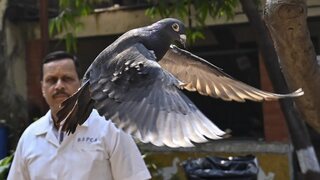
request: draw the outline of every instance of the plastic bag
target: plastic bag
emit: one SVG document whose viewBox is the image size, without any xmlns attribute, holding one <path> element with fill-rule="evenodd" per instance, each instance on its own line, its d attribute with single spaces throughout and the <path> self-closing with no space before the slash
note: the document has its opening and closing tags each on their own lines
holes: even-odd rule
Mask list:
<svg viewBox="0 0 320 180">
<path fill-rule="evenodd" d="M 257 159 L 251 155 L 246 156 L 230 157 L 226 158 L 218 157 L 212 157 L 200 158 L 192 160 L 188 160 L 183 162 L 183 167 L 187 176 L 189 180 L 198 180 L 219 179 L 228 179 L 233 180 L 231 179 L 244 180 L 253 180 L 257 179 L 257 176 L 259 168 L 257 164 Z"/>
</svg>

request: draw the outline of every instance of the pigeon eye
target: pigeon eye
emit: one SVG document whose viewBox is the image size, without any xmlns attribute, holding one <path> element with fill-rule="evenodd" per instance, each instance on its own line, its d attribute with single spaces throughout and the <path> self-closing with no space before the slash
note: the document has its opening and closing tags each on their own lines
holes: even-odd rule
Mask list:
<svg viewBox="0 0 320 180">
<path fill-rule="evenodd" d="M 179 25 L 176 23 L 175 22 L 172 26 L 173 30 L 177 32 L 179 31 Z"/>
</svg>

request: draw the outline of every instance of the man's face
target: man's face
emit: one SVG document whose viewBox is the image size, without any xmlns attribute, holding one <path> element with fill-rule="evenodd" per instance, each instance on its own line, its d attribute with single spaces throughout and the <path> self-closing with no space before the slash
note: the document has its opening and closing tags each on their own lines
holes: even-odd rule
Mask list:
<svg viewBox="0 0 320 180">
<path fill-rule="evenodd" d="M 74 93 L 75 93 L 80 86 L 80 81 L 76 71 L 76 68 L 73 61 L 67 58 L 62 60 L 54 61 L 50 62 L 43 65 L 43 75 L 41 83 L 42 87 L 42 93 L 52 112 L 53 116 L 58 112 L 60 104 L 66 99 Z"/>
</svg>

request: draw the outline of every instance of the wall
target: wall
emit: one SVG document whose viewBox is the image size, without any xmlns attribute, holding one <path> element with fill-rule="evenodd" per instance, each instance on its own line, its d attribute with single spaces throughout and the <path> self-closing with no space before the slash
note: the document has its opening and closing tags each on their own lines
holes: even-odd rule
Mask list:
<svg viewBox="0 0 320 180">
<path fill-rule="evenodd" d="M 197 144 L 196 147 L 190 148 L 184 148 L 172 149 L 164 147 L 157 147 L 149 145 L 144 145 L 142 144 L 139 146 L 142 152 L 145 156 L 145 160 L 154 180 L 182 180 L 186 179 L 186 173 L 182 165 L 186 160 L 191 159 L 193 160 L 198 158 L 207 157 L 235 157 L 239 156 L 252 155 L 256 157 L 260 171 L 259 173 L 260 179 L 269 180 L 289 180 L 294 178 L 292 162 L 292 148 L 290 145 L 283 143 L 267 143 L 255 141 L 240 141 L 220 140 L 218 141 L 212 141 L 202 144 Z"/>
</svg>

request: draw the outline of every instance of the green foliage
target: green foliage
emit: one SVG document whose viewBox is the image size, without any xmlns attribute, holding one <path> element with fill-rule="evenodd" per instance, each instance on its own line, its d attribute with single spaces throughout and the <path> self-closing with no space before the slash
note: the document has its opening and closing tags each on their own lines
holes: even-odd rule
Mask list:
<svg viewBox="0 0 320 180">
<path fill-rule="evenodd" d="M 6 179 L 6 178 L 8 174 L 11 163 L 13 159 L 13 155 L 11 155 L 4 158 L 5 159 L 0 160 L 0 179 Z"/>
<path fill-rule="evenodd" d="M 198 39 L 205 39 L 205 37 L 203 33 L 202 34 L 202 29 L 198 27 L 199 28 L 187 29 L 187 33 L 186 34 L 188 38 L 186 39 L 188 39 L 188 43 L 193 43 Z"/>
<path fill-rule="evenodd" d="M 189 42 L 193 42 L 197 39 L 204 37 L 202 30 L 205 25 L 205 21 L 208 16 L 215 18 L 226 17 L 228 21 L 233 18 L 235 13 L 234 9 L 239 4 L 239 0 L 210 0 L 206 1 L 202 0 L 181 0 L 177 1 L 169 0 L 148 0 L 153 5 L 146 10 L 146 14 L 152 18 L 159 16 L 163 18 L 171 16 L 174 14 L 183 19 L 189 18 L 188 24 L 190 29 L 187 33 Z M 52 37 L 63 32 L 66 32 L 63 37 L 65 40 L 67 51 L 77 51 L 76 40 L 75 35 L 82 29 L 84 25 L 78 21 L 77 17 L 86 16 L 93 12 L 93 5 L 102 2 L 109 2 L 109 0 L 59 0 L 60 12 L 58 16 L 50 20 L 49 29 L 50 36 Z"/>
<path fill-rule="evenodd" d="M 188 32 L 188 39 L 192 42 L 199 38 L 204 38 L 202 31 L 201 31 L 205 25 L 205 21 L 208 17 L 217 18 L 226 17 L 228 21 L 233 18 L 235 14 L 235 9 L 240 2 L 237 0 L 210 0 L 206 1 L 202 0 L 182 0 L 178 1 L 162 0 L 149 0 L 152 1 L 153 5 L 152 7 L 146 10 L 146 14 L 152 18 L 159 16 L 163 18 L 171 16 L 174 14 L 178 16 L 179 18 L 184 19 L 189 19 L 189 23 L 190 30 Z M 191 21 L 192 18 L 195 21 Z"/>
<path fill-rule="evenodd" d="M 173 14 L 177 14 L 181 18 L 185 18 L 189 16 L 193 16 L 200 25 L 204 25 L 205 19 L 209 16 L 214 18 L 218 18 L 224 16 L 228 17 L 226 19 L 231 19 L 234 15 L 234 11 L 235 7 L 239 4 L 239 0 L 208 0 L 210 1 L 196 0 L 192 1 L 192 0 L 169 1 L 162 0 L 153 0 L 153 6 L 146 11 L 146 14 L 153 18 L 157 15 L 159 15 L 162 17 L 168 17 Z M 192 8 L 194 11 L 191 15 L 191 10 Z"/>
<path fill-rule="evenodd" d="M 72 52 L 77 52 L 76 39 L 75 37 L 77 33 L 78 32 L 83 29 L 84 25 L 76 19 L 78 18 L 76 17 L 86 16 L 93 12 L 92 4 L 93 6 L 93 4 L 101 2 L 103 0 L 59 0 L 59 11 L 60 11 L 58 16 L 52 19 L 50 19 L 49 26 L 49 33 L 51 37 L 53 37 L 58 34 L 63 33 L 61 32 L 66 31 L 66 33 L 63 37 L 65 40 L 67 51 Z"/>
</svg>

